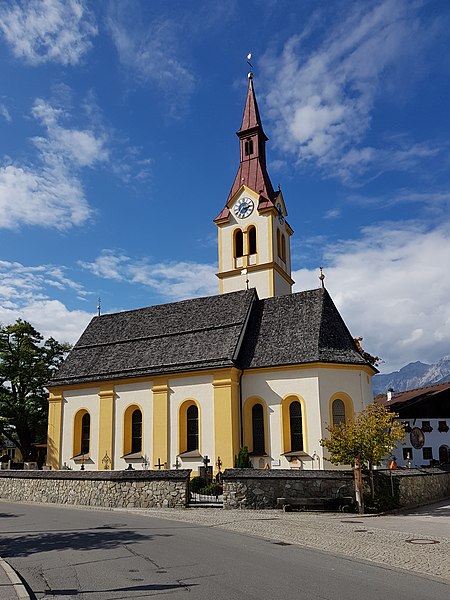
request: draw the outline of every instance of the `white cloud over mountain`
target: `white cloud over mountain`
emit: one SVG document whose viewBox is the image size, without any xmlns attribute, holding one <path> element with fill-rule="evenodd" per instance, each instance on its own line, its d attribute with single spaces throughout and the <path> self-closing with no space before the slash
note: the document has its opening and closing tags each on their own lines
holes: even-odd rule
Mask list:
<svg viewBox="0 0 450 600">
<path fill-rule="evenodd" d="M 365 228 L 360 239 L 342 240 L 324 249 L 325 283 L 353 335 L 364 337 L 363 345 L 370 353 L 378 355 L 385 361 L 387 370 L 398 368 L 412 361 L 434 362 L 448 353 L 450 345 L 450 281 L 446 275 L 446 266 L 450 264 L 450 224 L 446 223 L 434 229 L 428 230 L 421 223 L 387 223 Z M 299 269 L 292 275 L 296 281 L 295 290 L 318 287 L 318 270 Z"/>
</svg>

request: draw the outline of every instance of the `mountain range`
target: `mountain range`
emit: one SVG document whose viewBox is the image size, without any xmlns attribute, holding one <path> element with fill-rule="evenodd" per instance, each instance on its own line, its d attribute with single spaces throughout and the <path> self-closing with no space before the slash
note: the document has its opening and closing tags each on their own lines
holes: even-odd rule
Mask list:
<svg viewBox="0 0 450 600">
<path fill-rule="evenodd" d="M 386 374 L 377 374 L 372 378 L 374 395 L 385 393 L 390 387 L 396 392 L 415 389 L 443 382 L 450 381 L 450 356 L 446 356 L 441 359 L 435 364 L 428 364 L 418 361 L 410 363 L 403 367 L 398 371 Z"/>
</svg>

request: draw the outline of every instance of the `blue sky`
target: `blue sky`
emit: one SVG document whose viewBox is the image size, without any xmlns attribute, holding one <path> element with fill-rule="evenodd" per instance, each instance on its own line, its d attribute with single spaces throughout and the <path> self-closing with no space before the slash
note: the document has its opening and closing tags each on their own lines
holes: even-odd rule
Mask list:
<svg viewBox="0 0 450 600">
<path fill-rule="evenodd" d="M 246 53 L 253 52 L 254 82 L 268 143 L 268 168 L 274 186 L 281 185 L 294 232 L 292 247 L 295 291 L 318 287 L 318 266 L 324 266 L 326 284 L 354 336 L 363 336 L 365 349 L 384 358 L 383 372 L 415 360 L 432 362 L 450 353 L 450 214 L 450 110 L 450 3 L 445 0 L 325 1 L 321 0 L 211 1 L 0 0 L 0 322 L 10 323 L 20 316 L 32 322 L 42 333 L 74 343 L 95 311 L 99 295 L 105 313 L 218 292 L 215 217 L 223 207 L 238 166 L 238 141 L 234 133 L 240 125 L 247 86 Z"/>
</svg>

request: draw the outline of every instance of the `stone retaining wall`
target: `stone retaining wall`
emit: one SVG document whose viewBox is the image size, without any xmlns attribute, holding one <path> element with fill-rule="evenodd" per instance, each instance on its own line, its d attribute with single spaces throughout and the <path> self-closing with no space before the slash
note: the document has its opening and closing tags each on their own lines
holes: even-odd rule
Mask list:
<svg viewBox="0 0 450 600">
<path fill-rule="evenodd" d="M 0 471 L 0 498 L 11 501 L 40 502 L 77 505 L 97 506 L 115 508 L 184 507 L 188 505 L 189 490 L 188 492 L 190 470 L 159 471 L 4 471 Z"/>
<path fill-rule="evenodd" d="M 399 506 L 404 507 L 409 507 L 421 505 L 429 503 L 443 499 L 450 498 L 450 470 L 439 468 L 427 468 L 425 469 L 415 469 L 395 470 L 392 474 Z"/>
<path fill-rule="evenodd" d="M 224 492 L 223 491 L 224 509 L 257 509 L 276 508 L 278 497 L 291 498 L 333 498 L 339 495 L 351 496 L 353 492 L 353 471 L 312 471 L 288 470 L 226 469 L 223 476 Z"/>
</svg>

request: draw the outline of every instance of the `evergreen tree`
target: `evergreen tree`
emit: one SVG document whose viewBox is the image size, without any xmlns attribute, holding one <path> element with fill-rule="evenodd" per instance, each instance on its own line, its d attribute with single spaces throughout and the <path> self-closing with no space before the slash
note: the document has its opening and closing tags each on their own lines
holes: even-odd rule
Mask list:
<svg viewBox="0 0 450 600">
<path fill-rule="evenodd" d="M 46 439 L 48 407 L 46 385 L 70 349 L 70 344 L 61 344 L 52 338 L 47 339 L 43 344 L 43 337 L 30 323 L 18 319 L 14 324 L 0 327 L 0 434 L 15 444 L 20 451 L 24 461 L 34 460 L 36 454 L 33 444 Z"/>
</svg>

